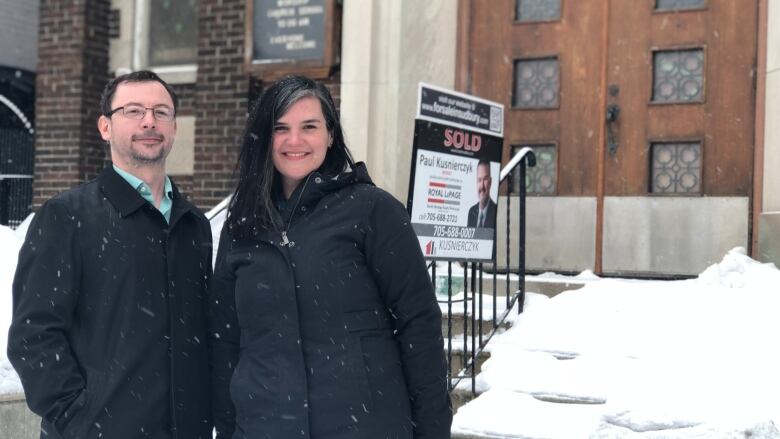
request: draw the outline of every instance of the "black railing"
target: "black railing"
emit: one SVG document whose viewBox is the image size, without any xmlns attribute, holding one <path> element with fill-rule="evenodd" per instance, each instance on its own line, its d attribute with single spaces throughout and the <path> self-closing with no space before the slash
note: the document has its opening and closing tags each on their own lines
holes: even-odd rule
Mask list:
<svg viewBox="0 0 780 439">
<path fill-rule="evenodd" d="M 34 74 L 13 68 L 0 67 L 0 224 L 15 228 L 30 214 L 32 205 L 32 194 L 34 146 L 34 122 L 33 118 L 35 93 L 34 88 L 35 79 Z"/>
<path fill-rule="evenodd" d="M 27 130 L 10 128 L 0 128 L 0 224 L 15 228 L 28 216 L 32 209 L 33 187 L 32 189 L 33 172 L 34 136 Z"/>
<path fill-rule="evenodd" d="M 446 288 L 447 299 L 439 302 L 447 304 L 446 345 L 449 385 L 451 391 L 465 379 L 471 379 L 471 392 L 476 394 L 476 372 L 477 362 L 489 341 L 506 320 L 512 310 L 517 304 L 518 313 L 522 313 L 525 299 L 525 233 L 526 211 L 526 168 L 536 166 L 535 156 L 531 148 L 521 148 L 501 171 L 499 185 L 505 186 L 506 222 L 506 233 L 501 236 L 496 233 L 496 248 L 503 243 L 505 250 L 504 266 L 500 268 L 498 257 L 494 256 L 493 260 L 487 267 L 484 263 L 462 262 L 447 262 Z M 488 332 L 483 330 L 484 288 L 483 274 L 487 271 L 491 272 L 492 280 L 492 324 Z M 516 230 L 519 255 L 514 271 L 511 262 L 512 199 L 516 199 L 518 212 Z M 453 296 L 453 263 L 463 267 L 463 295 Z M 505 297 L 506 307 L 502 315 L 498 317 L 498 274 L 501 270 L 505 277 Z M 454 311 L 462 303 L 463 313 L 462 324 L 463 334 L 453 335 Z M 453 364 L 453 337 L 462 337 L 463 342 L 459 365 Z M 434 261 L 429 265 L 435 290 L 440 291 L 437 287 L 437 267 Z M 512 292 L 511 277 L 514 273 L 518 276 L 517 289 Z M 513 178 L 519 179 L 518 194 L 513 193 Z"/>
</svg>

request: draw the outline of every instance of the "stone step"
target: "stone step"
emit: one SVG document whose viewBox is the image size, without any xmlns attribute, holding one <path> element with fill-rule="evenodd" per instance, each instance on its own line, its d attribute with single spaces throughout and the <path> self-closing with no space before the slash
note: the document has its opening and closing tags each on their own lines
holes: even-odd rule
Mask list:
<svg viewBox="0 0 780 439">
<path fill-rule="evenodd" d="M 466 389 L 457 388 L 450 391 L 450 396 L 452 404 L 453 412 L 454 414 L 461 407 L 474 399 L 478 396 L 471 392 L 470 388 Z M 453 435 L 452 438 L 457 437 Z"/>
<path fill-rule="evenodd" d="M 533 292 L 552 297 L 565 291 L 580 289 L 585 285 L 585 281 L 581 281 L 570 279 L 542 278 L 535 276 L 527 276 L 525 282 L 526 292 Z M 437 272 L 435 288 L 440 300 L 446 299 L 450 287 L 448 282 L 446 273 Z M 494 282 L 492 273 L 484 272 L 481 283 L 482 294 L 492 295 L 494 290 Z M 507 282 L 504 274 L 498 274 L 495 281 L 495 292 L 497 296 L 505 297 L 507 292 Z M 464 280 L 462 275 L 453 274 L 452 287 L 453 296 L 464 290 Z M 518 277 L 511 274 L 508 291 L 512 294 L 518 290 Z M 471 276 L 468 277 L 468 289 L 470 293 L 475 289 L 479 294 L 480 288 L 479 275 L 472 285 Z"/>
<path fill-rule="evenodd" d="M 450 371 L 453 376 L 457 375 L 464 367 L 464 359 L 462 350 L 456 351 L 454 348 L 451 354 L 452 360 L 450 364 Z M 485 361 L 490 358 L 489 352 L 482 351 L 476 358 L 475 375 L 479 374 L 481 372 L 481 368 Z M 472 356 L 470 350 L 465 361 L 470 361 Z M 445 345 L 445 357 L 447 354 L 447 350 Z M 466 372 L 470 374 L 470 367 Z"/>
<path fill-rule="evenodd" d="M 450 370 L 452 383 L 455 387 L 450 393 L 454 411 L 463 405 L 474 399 L 480 391 L 477 388 L 477 394 L 472 392 L 472 375 L 470 365 L 467 370 L 463 371 L 464 361 L 462 347 L 462 334 L 457 349 L 454 345 L 451 354 Z M 478 376 L 485 361 L 490 358 L 490 353 L 482 350 L 477 357 L 473 376 Z M 471 351 L 470 349 L 466 361 L 471 360 Z M 467 375 L 457 379 L 459 374 Z M 447 355 L 447 349 L 445 345 L 445 355 Z"/>
<path fill-rule="evenodd" d="M 565 291 L 577 290 L 585 286 L 586 282 L 584 281 L 535 278 L 529 279 L 527 276 L 525 285 L 527 291 L 533 292 L 545 295 L 549 297 L 553 297 Z"/>
<path fill-rule="evenodd" d="M 493 324 L 492 319 L 480 321 L 476 320 L 472 322 L 469 317 L 468 324 L 463 314 L 455 314 L 459 311 L 462 312 L 462 307 L 457 310 L 453 309 L 453 313 L 451 323 L 448 320 L 446 315 L 442 315 L 442 325 L 441 327 L 443 336 L 446 338 L 448 334 L 448 325 L 451 325 L 451 331 L 454 339 L 456 334 L 461 334 L 456 338 L 462 341 L 465 329 L 468 329 L 469 338 L 472 332 L 478 335 L 481 332 L 484 336 L 490 333 L 493 329 Z M 469 308 L 469 313 L 471 313 L 471 308 Z M 504 325 L 504 329 L 509 326 Z M 462 306 L 462 303 L 458 304 Z"/>
<path fill-rule="evenodd" d="M 450 437 L 452 439 L 527 439 L 527 436 L 522 436 L 512 437 L 504 435 L 499 436 L 489 435 L 478 435 L 459 433 L 452 433 Z"/>
<path fill-rule="evenodd" d="M 469 434 L 453 433 L 450 435 L 451 439 L 491 439 L 494 437 L 492 436 L 478 436 Z M 501 436 L 501 439 L 512 439 L 505 436 Z"/>
<path fill-rule="evenodd" d="M 23 394 L 0 394 L 0 426 L 2 426 L 0 434 L 0 438 L 17 439 L 37 439 L 40 435 L 40 418 L 29 410 L 26 404 L 25 399 Z"/>
</svg>

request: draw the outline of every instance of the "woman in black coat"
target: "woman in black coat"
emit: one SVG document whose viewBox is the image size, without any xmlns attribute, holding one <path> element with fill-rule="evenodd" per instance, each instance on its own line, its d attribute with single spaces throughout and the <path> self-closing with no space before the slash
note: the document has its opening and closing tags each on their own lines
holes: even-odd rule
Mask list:
<svg viewBox="0 0 780 439">
<path fill-rule="evenodd" d="M 387 193 L 373 185 L 362 162 L 355 165 L 346 146 L 332 97 L 323 85 L 295 75 L 271 84 L 252 113 L 239 159 L 239 182 L 229 206 L 227 219 L 222 232 L 213 281 L 211 319 L 215 413 L 218 438 L 309 438 L 313 439 L 380 438 L 449 438 L 452 418 L 440 325 L 441 316 L 420 249 L 404 207 Z"/>
</svg>

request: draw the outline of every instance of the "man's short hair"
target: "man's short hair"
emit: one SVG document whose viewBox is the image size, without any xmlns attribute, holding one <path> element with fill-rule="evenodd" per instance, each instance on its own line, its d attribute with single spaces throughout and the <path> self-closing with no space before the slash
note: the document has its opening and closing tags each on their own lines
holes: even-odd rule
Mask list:
<svg viewBox="0 0 780 439">
<path fill-rule="evenodd" d="M 478 163 L 478 167 L 481 166 L 486 166 L 488 170 L 488 174 L 492 173 L 491 172 L 491 162 L 487 159 L 480 159 Z"/>
<path fill-rule="evenodd" d="M 173 102 L 175 115 L 177 113 L 178 105 L 178 97 L 172 88 L 154 72 L 147 70 L 141 70 L 118 76 L 107 83 L 101 96 L 100 105 L 101 112 L 104 116 L 109 117 L 112 110 L 111 106 L 114 95 L 118 86 L 123 83 L 130 82 L 157 82 L 161 84 L 169 94 Z"/>
</svg>

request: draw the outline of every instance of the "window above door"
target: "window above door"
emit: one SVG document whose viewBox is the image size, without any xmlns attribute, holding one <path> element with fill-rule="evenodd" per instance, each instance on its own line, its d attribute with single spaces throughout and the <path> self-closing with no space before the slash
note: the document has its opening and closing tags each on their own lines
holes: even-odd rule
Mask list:
<svg viewBox="0 0 780 439">
<path fill-rule="evenodd" d="M 558 21 L 561 17 L 561 4 L 562 0 L 516 0 L 516 21 L 520 23 L 552 21 Z"/>
<path fill-rule="evenodd" d="M 655 0 L 655 10 L 661 12 L 702 9 L 706 7 L 706 0 Z"/>
</svg>

